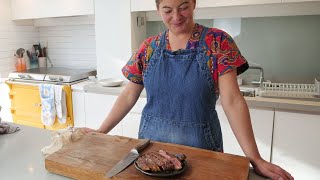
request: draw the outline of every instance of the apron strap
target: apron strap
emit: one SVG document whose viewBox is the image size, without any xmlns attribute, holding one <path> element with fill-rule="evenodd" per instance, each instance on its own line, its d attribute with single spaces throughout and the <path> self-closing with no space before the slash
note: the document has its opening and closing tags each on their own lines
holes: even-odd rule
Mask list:
<svg viewBox="0 0 320 180">
<path fill-rule="evenodd" d="M 163 31 L 163 32 L 160 39 L 159 47 L 164 48 L 165 48 L 166 40 L 166 35 L 168 30 L 167 30 Z"/>
</svg>

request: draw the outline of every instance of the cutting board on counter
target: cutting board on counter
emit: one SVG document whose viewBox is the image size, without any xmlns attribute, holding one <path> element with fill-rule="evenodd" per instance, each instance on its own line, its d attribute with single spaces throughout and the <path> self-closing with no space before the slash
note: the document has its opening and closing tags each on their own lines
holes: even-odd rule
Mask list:
<svg viewBox="0 0 320 180">
<path fill-rule="evenodd" d="M 45 158 L 45 168 L 50 172 L 72 178 L 77 179 L 96 179 L 100 180 L 107 179 L 104 174 L 108 171 L 132 149 L 141 140 L 118 136 L 114 136 L 98 133 L 88 133 L 79 141 L 65 146 L 61 149 Z M 184 154 L 187 156 L 187 169 L 181 174 L 172 178 L 189 180 L 199 179 L 203 180 L 208 179 L 228 179 L 247 180 L 249 171 L 249 160 L 244 157 L 228 154 L 220 153 L 186 146 L 152 141 L 140 154 L 151 151 L 157 151 L 161 149 L 171 153 Z M 132 163 L 131 165 L 120 173 L 110 179 L 137 179 L 141 180 L 150 179 L 155 179 L 155 177 L 145 175 L 138 171 Z"/>
</svg>

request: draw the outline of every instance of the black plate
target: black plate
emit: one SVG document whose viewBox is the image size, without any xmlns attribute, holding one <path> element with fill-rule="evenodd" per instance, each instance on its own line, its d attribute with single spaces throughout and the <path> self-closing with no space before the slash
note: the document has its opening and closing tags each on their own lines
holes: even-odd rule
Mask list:
<svg viewBox="0 0 320 180">
<path fill-rule="evenodd" d="M 184 160 L 182 163 L 182 169 L 178 170 L 165 171 L 155 172 L 151 172 L 142 170 L 137 164 L 136 161 L 138 160 L 135 160 L 134 164 L 137 170 L 138 170 L 142 173 L 150 176 L 159 177 L 166 177 L 173 176 L 183 173 L 187 168 L 187 162 Z"/>
</svg>

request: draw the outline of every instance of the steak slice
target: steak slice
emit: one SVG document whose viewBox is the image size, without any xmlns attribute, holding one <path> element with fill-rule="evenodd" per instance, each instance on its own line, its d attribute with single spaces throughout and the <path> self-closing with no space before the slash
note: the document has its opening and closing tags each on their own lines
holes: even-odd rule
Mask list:
<svg viewBox="0 0 320 180">
<path fill-rule="evenodd" d="M 138 167 L 144 171 L 149 171 L 150 170 L 149 166 L 148 166 L 145 158 L 141 157 L 139 157 L 136 162 L 138 166 Z"/>
<path fill-rule="evenodd" d="M 182 165 L 180 161 L 179 161 L 177 157 L 173 156 L 173 157 L 171 156 L 166 152 L 162 150 L 159 150 L 159 154 L 163 156 L 170 161 L 171 161 L 174 166 L 175 171 L 176 170 L 178 170 L 182 169 Z"/>
<path fill-rule="evenodd" d="M 161 171 L 160 167 L 153 161 L 152 160 L 152 159 L 146 157 L 145 159 L 146 161 L 147 166 L 149 167 L 152 172 L 157 172 Z"/>
</svg>

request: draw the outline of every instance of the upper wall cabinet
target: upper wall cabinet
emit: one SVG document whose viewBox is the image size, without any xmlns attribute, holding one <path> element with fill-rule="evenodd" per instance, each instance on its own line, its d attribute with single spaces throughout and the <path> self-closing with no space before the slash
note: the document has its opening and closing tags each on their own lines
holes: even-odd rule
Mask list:
<svg viewBox="0 0 320 180">
<path fill-rule="evenodd" d="M 61 0 L 11 0 L 12 18 L 13 20 L 28 19 L 36 19 L 40 18 L 59 17 L 70 16 L 89 15 L 94 15 L 94 0 L 67 0 L 69 1 Z"/>
<path fill-rule="evenodd" d="M 229 6 L 248 5 L 264 4 L 281 3 L 282 0 L 197 0 L 197 8 L 217 7 Z M 151 11 L 156 10 L 155 0 L 131 0 L 131 11 Z"/>
<path fill-rule="evenodd" d="M 241 17 L 239 18 L 256 17 L 288 16 L 305 15 L 320 15 L 320 0 L 197 0 L 197 2 L 194 19 L 207 19 L 228 18 Z M 161 19 L 155 10 L 156 10 L 156 6 L 154 0 L 131 0 L 131 11 L 145 11 L 147 21 L 161 21 Z"/>
<path fill-rule="evenodd" d="M 156 5 L 155 0 L 131 0 L 131 11 L 152 11 L 156 10 Z"/>
<path fill-rule="evenodd" d="M 282 2 L 309 2 L 320 1 L 320 0 L 282 0 Z"/>
<path fill-rule="evenodd" d="M 253 5 L 264 4 L 281 3 L 281 0 L 198 0 L 197 3 L 197 7 L 200 8 L 213 7 L 230 6 L 247 5 Z"/>
</svg>

